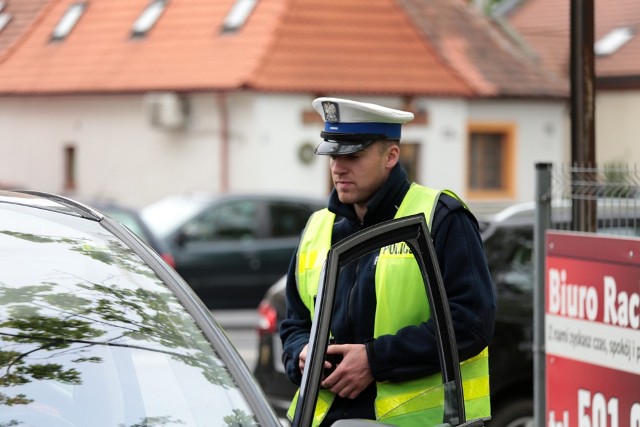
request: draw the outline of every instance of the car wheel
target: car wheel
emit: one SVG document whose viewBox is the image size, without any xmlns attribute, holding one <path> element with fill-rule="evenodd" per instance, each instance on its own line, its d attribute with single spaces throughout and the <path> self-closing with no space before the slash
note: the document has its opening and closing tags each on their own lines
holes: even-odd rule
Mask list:
<svg viewBox="0 0 640 427">
<path fill-rule="evenodd" d="M 492 416 L 491 420 L 486 423 L 487 427 L 533 427 L 533 400 L 526 398 L 520 398 L 518 399 L 510 400 L 500 405 Z"/>
</svg>

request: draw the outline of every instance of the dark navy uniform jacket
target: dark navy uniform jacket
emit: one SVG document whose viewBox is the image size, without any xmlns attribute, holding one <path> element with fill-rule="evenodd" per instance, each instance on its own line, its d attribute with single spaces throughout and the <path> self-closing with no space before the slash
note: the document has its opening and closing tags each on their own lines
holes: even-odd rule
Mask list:
<svg viewBox="0 0 640 427">
<path fill-rule="evenodd" d="M 477 222 L 475 218 L 459 201 L 448 195 L 441 195 L 436 207 L 431 233 L 450 305 L 460 360 L 465 360 L 477 354 L 490 344 L 493 333 L 496 305 L 495 292 L 485 259 Z M 429 375 L 441 371 L 433 321 L 403 328 L 395 334 L 373 338 L 376 298 L 374 285 L 376 252 L 346 265 L 339 277 L 331 329 L 337 344 L 356 343 L 366 344 L 370 368 L 376 381 L 401 381 Z M 393 218 L 410 186 L 405 170 L 397 163 L 389 178 L 368 204 L 368 209 L 362 224 L 358 219 L 352 206 L 340 203 L 335 190 L 330 195 L 328 207 L 336 216 L 331 243 L 335 243 L 367 227 Z M 280 324 L 280 334 L 283 344 L 283 360 L 289 379 L 299 385 L 302 377 L 298 365 L 298 354 L 309 341 L 311 325 L 310 313 L 299 297 L 295 277 L 295 255 L 289 269 L 286 288 L 287 318 Z M 337 397 L 323 425 L 328 425 L 337 419 L 348 418 L 374 418 L 375 382 L 354 400 Z"/>
</svg>

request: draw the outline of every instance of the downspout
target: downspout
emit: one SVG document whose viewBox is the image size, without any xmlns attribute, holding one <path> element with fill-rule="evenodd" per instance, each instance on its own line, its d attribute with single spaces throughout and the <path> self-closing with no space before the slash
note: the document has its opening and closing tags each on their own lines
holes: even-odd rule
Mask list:
<svg viewBox="0 0 640 427">
<path fill-rule="evenodd" d="M 227 193 L 229 190 L 229 133 L 229 127 L 228 123 L 229 119 L 226 94 L 224 93 L 218 93 L 216 97 L 218 106 L 219 116 L 219 130 L 220 152 L 219 160 L 220 172 L 220 184 L 219 189 L 221 193 Z"/>
</svg>

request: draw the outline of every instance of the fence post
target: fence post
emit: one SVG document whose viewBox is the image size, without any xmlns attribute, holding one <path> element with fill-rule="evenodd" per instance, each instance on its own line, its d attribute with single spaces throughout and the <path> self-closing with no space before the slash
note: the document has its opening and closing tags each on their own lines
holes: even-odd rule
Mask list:
<svg viewBox="0 0 640 427">
<path fill-rule="evenodd" d="M 545 359 L 545 332 L 544 328 L 545 314 L 545 233 L 551 224 L 551 179 L 552 165 L 548 163 L 536 163 L 536 178 L 534 240 L 534 321 L 533 325 L 534 335 L 533 351 L 534 371 L 534 423 L 536 427 L 545 427 L 546 414 Z"/>
</svg>

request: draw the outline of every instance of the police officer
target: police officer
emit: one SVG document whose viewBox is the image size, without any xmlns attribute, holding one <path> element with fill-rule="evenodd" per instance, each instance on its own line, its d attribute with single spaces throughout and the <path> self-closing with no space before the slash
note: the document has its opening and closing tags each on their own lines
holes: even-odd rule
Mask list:
<svg viewBox="0 0 640 427">
<path fill-rule="evenodd" d="M 328 156 L 334 186 L 327 208 L 313 214 L 302 235 L 300 244 L 289 269 L 286 288 L 287 314 L 279 329 L 283 345 L 283 360 L 289 379 L 299 385 L 305 365 L 321 266 L 331 245 L 369 226 L 398 217 L 424 212 L 430 229 L 450 306 L 460 356 L 467 419 L 490 417 L 487 346 L 492 338 L 496 304 L 494 290 L 483 252 L 483 248 L 476 219 L 456 195 L 447 191 L 440 191 L 409 182 L 406 172 L 399 162 L 401 129 L 403 124 L 413 119 L 413 114 L 372 104 L 336 98 L 318 98 L 311 103 L 326 123 L 315 154 Z M 442 389 L 431 389 L 442 382 L 436 339 L 423 282 L 414 258 L 396 250 L 380 250 L 349 264 L 340 273 L 330 331 L 335 344 L 328 345 L 327 355 L 341 359 L 322 381 L 322 389 L 314 417 L 314 425 L 330 425 L 337 419 L 352 418 L 377 419 L 386 423 L 404 426 L 437 424 L 442 422 Z M 295 398 L 288 416 L 294 415 Z"/>
</svg>

